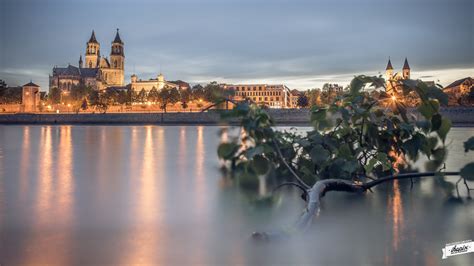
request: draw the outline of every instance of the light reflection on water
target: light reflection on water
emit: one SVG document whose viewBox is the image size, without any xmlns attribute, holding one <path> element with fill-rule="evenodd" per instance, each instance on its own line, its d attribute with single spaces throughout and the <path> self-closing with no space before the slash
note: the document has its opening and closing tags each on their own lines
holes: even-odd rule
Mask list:
<svg viewBox="0 0 474 266">
<path fill-rule="evenodd" d="M 279 195 L 285 199 L 272 209 L 259 209 L 251 205 L 245 195 L 234 188 L 223 184 L 215 149 L 219 141 L 218 127 L 188 126 L 170 127 L 148 126 L 0 126 L 0 264 L 219 264 L 371 264 L 397 265 L 402 264 L 431 265 L 441 264 L 441 249 L 445 243 L 474 238 L 473 213 L 472 203 L 457 205 L 447 205 L 440 190 L 433 187 L 430 181 L 418 182 L 411 192 L 409 182 L 397 182 L 382 186 L 373 193 L 362 196 L 333 193 L 326 196 L 320 218 L 307 235 L 280 243 L 265 245 L 253 245 L 247 238 L 254 230 L 278 228 L 291 223 L 297 216 L 303 205 L 295 191 L 282 191 Z M 458 169 L 470 159 L 462 151 L 462 141 L 474 133 L 473 128 L 454 129 L 450 136 L 450 158 L 447 163 L 449 171 Z M 449 264 L 471 264 L 472 256 L 465 255 L 442 262 Z"/>
</svg>

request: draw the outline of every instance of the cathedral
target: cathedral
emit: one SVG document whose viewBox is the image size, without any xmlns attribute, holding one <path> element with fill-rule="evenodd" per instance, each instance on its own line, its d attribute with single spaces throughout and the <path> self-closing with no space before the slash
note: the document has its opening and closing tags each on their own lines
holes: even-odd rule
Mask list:
<svg viewBox="0 0 474 266">
<path fill-rule="evenodd" d="M 407 58 L 405 58 L 404 64 L 401 73 L 394 73 L 394 69 L 391 62 L 390 57 L 389 59 L 386 68 L 386 73 L 385 71 L 386 77 L 386 86 L 387 92 L 391 92 L 397 94 L 397 88 L 396 88 L 391 84 L 394 83 L 396 84 L 397 81 L 403 80 L 410 79 L 410 67 L 408 63 Z"/>
<path fill-rule="evenodd" d="M 94 30 L 86 46 L 85 63 L 81 55 L 77 66 L 68 65 L 67 67 L 54 67 L 52 73 L 49 78 L 49 88 L 58 88 L 64 92 L 70 91 L 73 86 L 80 85 L 89 86 L 96 90 L 103 90 L 109 87 L 113 87 L 124 86 L 124 65 L 125 61 L 124 50 L 124 44 L 121 39 L 119 33 L 118 28 L 115 37 L 111 45 L 110 56 L 109 58 L 101 56 L 100 49 L 100 43 L 97 41 Z"/>
</svg>

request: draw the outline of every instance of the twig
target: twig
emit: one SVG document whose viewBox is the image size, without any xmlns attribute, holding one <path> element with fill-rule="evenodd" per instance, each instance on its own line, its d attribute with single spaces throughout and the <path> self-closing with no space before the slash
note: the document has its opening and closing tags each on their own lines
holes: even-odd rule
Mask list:
<svg viewBox="0 0 474 266">
<path fill-rule="evenodd" d="M 423 173 L 409 173 L 394 175 L 387 176 L 379 178 L 376 180 L 367 183 L 362 185 L 363 188 L 366 189 L 373 187 L 381 183 L 388 181 L 401 179 L 414 178 L 422 177 L 435 176 L 441 173 L 437 172 L 425 172 Z M 459 176 L 459 172 L 443 172 L 442 175 L 447 176 Z"/>
<path fill-rule="evenodd" d="M 469 186 L 468 185 L 467 180 L 466 182 L 466 178 L 463 178 L 464 182 L 465 185 L 467 190 L 468 196 L 468 198 L 471 198 L 470 194 L 470 190 L 471 190 Z"/>
<path fill-rule="evenodd" d="M 456 193 L 457 191 L 457 196 L 460 197 L 460 195 L 458 187 L 459 182 L 464 178 L 460 177 L 459 180 L 455 183 Z"/>
<path fill-rule="evenodd" d="M 283 155 L 282 154 L 278 144 L 277 141 L 273 140 L 273 143 L 277 151 L 277 153 L 283 163 L 293 175 L 298 182 L 306 189 L 310 189 L 310 186 L 308 185 L 303 181 L 286 161 Z"/>
</svg>

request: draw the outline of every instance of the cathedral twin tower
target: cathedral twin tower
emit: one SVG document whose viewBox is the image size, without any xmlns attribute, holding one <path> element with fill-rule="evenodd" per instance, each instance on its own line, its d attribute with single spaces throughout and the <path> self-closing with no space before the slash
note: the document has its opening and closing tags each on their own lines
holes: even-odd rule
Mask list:
<svg viewBox="0 0 474 266">
<path fill-rule="evenodd" d="M 106 85 L 119 86 L 124 86 L 124 63 L 125 59 L 124 52 L 124 44 L 121 39 L 119 33 L 118 28 L 115 37 L 112 43 L 110 55 L 110 60 L 106 57 L 101 57 L 100 52 L 100 45 L 96 38 L 94 30 L 87 44 L 85 58 L 85 63 L 83 66 L 82 56 L 80 57 L 79 62 L 79 68 L 99 69 L 101 78 Z"/>
</svg>

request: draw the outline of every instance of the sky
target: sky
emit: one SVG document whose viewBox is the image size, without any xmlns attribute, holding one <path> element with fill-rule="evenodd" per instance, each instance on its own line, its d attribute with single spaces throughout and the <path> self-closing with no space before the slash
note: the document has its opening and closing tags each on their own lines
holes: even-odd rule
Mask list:
<svg viewBox="0 0 474 266">
<path fill-rule="evenodd" d="M 129 82 L 132 73 L 143 79 L 155 78 L 161 71 L 167 80 L 181 79 L 192 84 L 214 81 L 225 83 L 282 83 L 293 89 L 306 89 L 320 87 L 326 82 L 346 85 L 355 74 L 383 75 L 389 56 L 396 71 L 400 71 L 406 56 L 410 64 L 413 78 L 436 81 L 444 85 L 461 78 L 474 75 L 474 0 L 319 0 L 306 1 L 258 0 L 181 0 L 165 1 L 137 0 L 133 1 L 115 0 L 0 0 L 0 79 L 6 80 L 8 86 L 21 85 L 31 80 L 41 86 L 43 90 L 48 90 L 48 77 L 54 66 L 77 65 L 80 54 L 84 56 L 86 44 L 93 29 L 101 46 L 101 55 L 108 55 L 117 27 L 125 44 L 125 82 Z"/>
</svg>

